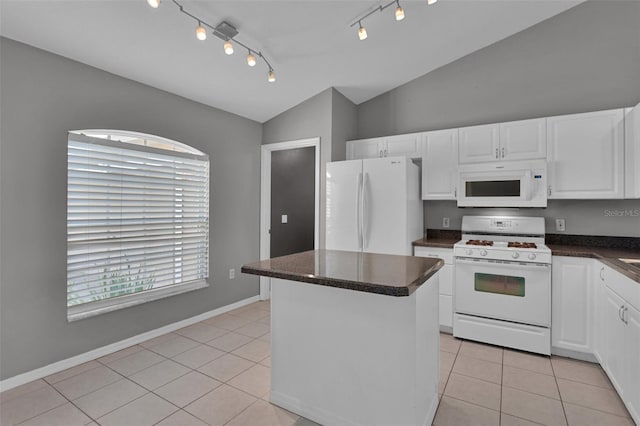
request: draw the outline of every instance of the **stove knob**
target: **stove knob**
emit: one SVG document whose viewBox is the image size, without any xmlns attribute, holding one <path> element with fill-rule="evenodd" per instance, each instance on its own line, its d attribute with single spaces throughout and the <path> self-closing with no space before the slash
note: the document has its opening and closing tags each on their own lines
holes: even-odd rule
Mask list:
<svg viewBox="0 0 640 426">
<path fill-rule="evenodd" d="M 512 255 L 512 258 L 517 259 L 521 256 L 519 254 L 518 252 L 514 252 Z"/>
<path fill-rule="evenodd" d="M 467 255 L 471 255 L 473 254 L 473 250 L 471 249 L 466 249 L 465 252 Z"/>
<path fill-rule="evenodd" d="M 480 255 L 482 256 L 486 256 L 487 255 L 487 251 L 483 249 L 480 251 Z"/>
<path fill-rule="evenodd" d="M 532 260 L 536 259 L 536 254 L 532 253 L 530 253 L 528 257 L 531 261 Z"/>
</svg>

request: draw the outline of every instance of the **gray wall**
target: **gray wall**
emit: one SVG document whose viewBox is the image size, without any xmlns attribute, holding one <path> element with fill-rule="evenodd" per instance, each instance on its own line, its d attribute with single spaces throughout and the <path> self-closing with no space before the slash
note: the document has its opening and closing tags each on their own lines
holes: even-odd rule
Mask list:
<svg viewBox="0 0 640 426">
<path fill-rule="evenodd" d="M 1 343 L 0 378 L 4 379 L 258 294 L 259 286 L 257 277 L 239 274 L 235 280 L 228 280 L 228 269 L 258 259 L 259 187 L 261 124 L 229 113 L 206 106 L 7 39 L 0 40 L 2 126 L 0 136 L 0 169 L 2 202 L 0 209 L 1 254 L 0 259 L 0 327 Z M 210 287 L 204 289 L 71 323 L 66 321 L 66 143 L 68 129 L 113 128 L 151 133 L 186 143 L 210 155 L 211 163 L 210 252 Z"/>
<path fill-rule="evenodd" d="M 320 137 L 320 160 L 321 164 L 320 179 L 320 247 L 324 247 L 324 240 L 326 220 L 324 214 L 326 206 L 325 191 L 325 166 L 327 162 L 345 159 L 346 140 L 355 139 L 357 128 L 357 117 L 356 106 L 334 88 L 329 88 L 271 119 L 263 124 L 263 144 L 282 142 L 316 137 Z"/>
<path fill-rule="evenodd" d="M 346 141 L 356 139 L 358 134 L 357 131 L 357 106 L 337 90 L 333 88 L 332 111 L 332 161 L 336 161 L 345 160 L 346 156 Z"/>
<path fill-rule="evenodd" d="M 589 1 L 508 38 L 458 60 L 358 106 L 358 138 L 363 138 L 581 112 L 636 105 L 640 100 L 640 1 Z M 584 234 L 640 236 L 640 219 L 635 217 L 604 217 L 604 210 L 640 208 L 639 200 L 625 201 L 550 201 L 547 210 L 519 210 L 525 214 L 538 214 L 550 218 L 567 218 L 567 233 Z M 443 216 L 451 217 L 451 229 L 459 229 L 461 215 L 493 211 L 485 209 L 457 209 L 454 202 L 425 202 L 425 225 L 440 230 Z M 547 232 L 556 232 L 548 224 Z"/>
</svg>

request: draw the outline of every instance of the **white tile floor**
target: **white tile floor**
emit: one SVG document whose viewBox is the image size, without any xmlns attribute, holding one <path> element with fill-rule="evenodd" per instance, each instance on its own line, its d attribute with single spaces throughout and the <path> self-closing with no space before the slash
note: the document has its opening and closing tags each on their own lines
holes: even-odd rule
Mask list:
<svg viewBox="0 0 640 426">
<path fill-rule="evenodd" d="M 259 302 L 145 342 L 0 394 L 0 425 L 45 425 L 49 426 L 100 425 L 128 426 L 251 425 L 316 425 L 309 421 L 269 403 L 270 363 L 269 302 Z M 434 425 L 468 425 L 634 425 L 600 366 L 556 357 L 544 357 L 456 339 L 444 333 L 441 337 L 440 384 L 441 400 Z"/>
</svg>

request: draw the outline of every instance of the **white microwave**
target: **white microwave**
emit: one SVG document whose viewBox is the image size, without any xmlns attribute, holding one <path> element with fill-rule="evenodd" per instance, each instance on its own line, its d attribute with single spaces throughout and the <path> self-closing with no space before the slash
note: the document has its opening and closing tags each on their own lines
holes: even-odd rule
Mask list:
<svg viewBox="0 0 640 426">
<path fill-rule="evenodd" d="M 529 161 L 507 161 L 488 163 L 459 165 L 459 176 L 457 204 L 460 207 L 547 207 L 547 164 L 545 160 L 533 160 Z"/>
</svg>

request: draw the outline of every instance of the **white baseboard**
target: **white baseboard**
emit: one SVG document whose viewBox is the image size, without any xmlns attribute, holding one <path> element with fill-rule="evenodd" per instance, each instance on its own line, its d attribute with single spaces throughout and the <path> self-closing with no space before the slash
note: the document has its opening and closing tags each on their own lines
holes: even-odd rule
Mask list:
<svg viewBox="0 0 640 426">
<path fill-rule="evenodd" d="M 122 340 L 63 360 L 0 381 L 0 391 L 5 391 L 30 382 L 59 372 L 83 363 L 99 358 L 159 336 L 199 322 L 260 300 L 258 295 L 257 295 L 195 316 Z"/>
<path fill-rule="evenodd" d="M 598 363 L 598 359 L 594 355 L 590 353 L 586 353 L 573 350 L 565 349 L 551 346 L 551 354 L 555 355 L 579 360 L 594 363 Z"/>
</svg>

